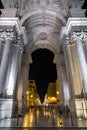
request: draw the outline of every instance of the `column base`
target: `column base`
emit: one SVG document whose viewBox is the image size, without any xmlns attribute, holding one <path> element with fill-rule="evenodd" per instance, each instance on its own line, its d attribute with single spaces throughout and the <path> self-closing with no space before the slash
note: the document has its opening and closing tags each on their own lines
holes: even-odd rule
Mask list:
<svg viewBox="0 0 87 130">
<path fill-rule="evenodd" d="M 87 107 L 87 100 L 83 98 L 81 99 L 75 99 L 76 109 L 77 117 L 83 118 L 87 118 L 87 112 L 86 107 L 87 109 L 86 105 Z"/>
<path fill-rule="evenodd" d="M 69 103 L 70 109 L 72 113 L 72 116 L 76 117 L 77 115 L 76 116 L 76 112 L 75 99 L 73 98 L 72 97 L 69 101 Z"/>
<path fill-rule="evenodd" d="M 87 118 L 87 114 L 86 109 L 87 101 L 83 99 L 73 99 L 75 98 L 71 99 L 69 105 L 70 103 L 70 109 L 72 113 L 72 115 L 78 118 Z"/>
</svg>

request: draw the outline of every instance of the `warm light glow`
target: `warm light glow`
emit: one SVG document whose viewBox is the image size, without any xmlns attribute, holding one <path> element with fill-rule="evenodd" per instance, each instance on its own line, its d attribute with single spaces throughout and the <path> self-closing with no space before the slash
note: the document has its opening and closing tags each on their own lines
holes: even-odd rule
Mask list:
<svg viewBox="0 0 87 130">
<path fill-rule="evenodd" d="M 29 94 L 29 91 L 27 91 L 27 94 Z"/>
<path fill-rule="evenodd" d="M 59 91 L 55 92 L 58 94 L 59 94 Z"/>
<path fill-rule="evenodd" d="M 32 111 L 31 111 L 25 115 L 23 122 L 23 127 L 33 127 L 34 120 L 34 116 Z"/>
<path fill-rule="evenodd" d="M 62 117 L 58 117 L 57 120 L 57 126 L 59 127 L 63 127 L 63 118 Z"/>
<path fill-rule="evenodd" d="M 33 96 L 34 95 L 29 96 L 32 98 Z"/>
<path fill-rule="evenodd" d="M 48 99 L 48 103 L 57 103 L 57 98 L 55 97 L 49 97 Z"/>
</svg>

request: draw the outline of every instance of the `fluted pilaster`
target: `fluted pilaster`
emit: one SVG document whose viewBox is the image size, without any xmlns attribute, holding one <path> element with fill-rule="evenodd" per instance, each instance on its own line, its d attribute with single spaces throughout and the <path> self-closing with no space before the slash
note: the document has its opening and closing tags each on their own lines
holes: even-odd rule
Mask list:
<svg viewBox="0 0 87 130">
<path fill-rule="evenodd" d="M 68 22 L 67 23 L 66 27 L 63 27 L 61 33 L 63 45 L 65 46 L 65 57 L 67 72 L 68 77 L 68 81 L 70 86 L 69 89 L 70 87 L 71 96 L 70 105 L 75 107 L 76 108 L 71 111 L 74 113 L 76 111 L 78 117 L 82 116 L 82 111 L 79 110 L 82 109 L 83 109 L 81 103 L 81 98 L 84 105 L 84 108 L 86 108 L 86 101 L 85 97 L 87 93 L 87 65 L 86 56 L 86 52 L 87 46 L 86 48 L 87 31 L 87 18 L 69 18 Z M 66 41 L 68 37 L 68 43 L 67 45 L 64 41 L 66 38 Z M 86 113 L 84 116 L 85 117 L 87 117 Z M 84 112 L 85 114 L 85 110 L 83 110 Z M 84 102 L 83 100 L 84 98 Z M 71 108 L 72 110 L 72 107 Z"/>
<path fill-rule="evenodd" d="M 0 71 L 0 75 L 3 75 L 1 76 L 0 77 L 0 93 L 2 93 L 4 88 L 4 84 L 6 79 L 6 74 L 8 63 L 10 53 L 11 39 L 7 38 L 6 38 L 5 42 L 6 44 L 5 45 L 3 54 L 1 62 Z"/>
<path fill-rule="evenodd" d="M 3 42 L 3 45 L 4 47 L 1 59 L 0 74 L 1 75 L 3 76 L 0 76 L 0 94 L 2 94 L 2 93 L 6 95 L 13 95 L 13 92 L 17 82 L 18 71 L 20 62 L 20 54 L 22 49 L 23 51 L 23 47 L 25 43 L 26 39 L 23 34 L 24 34 L 24 27 L 22 28 L 19 24 L 19 22 L 17 18 L 1 18 L 0 21 L 0 38 Z"/>
<path fill-rule="evenodd" d="M 77 47 L 77 51 L 80 65 L 82 76 L 83 86 L 84 88 L 83 89 L 84 93 L 87 93 L 87 63 L 84 51 L 82 43 L 83 43 L 82 39 L 84 38 L 84 33 L 82 32 L 76 32 L 78 33 L 74 32 L 73 35 L 73 37 Z"/>
</svg>

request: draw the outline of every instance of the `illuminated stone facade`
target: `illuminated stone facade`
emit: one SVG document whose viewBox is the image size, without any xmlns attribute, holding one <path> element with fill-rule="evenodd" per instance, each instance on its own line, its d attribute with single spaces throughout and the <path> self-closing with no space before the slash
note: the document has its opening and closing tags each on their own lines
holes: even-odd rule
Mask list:
<svg viewBox="0 0 87 130">
<path fill-rule="evenodd" d="M 29 64 L 32 63 L 32 59 L 31 55 L 34 50 L 41 48 L 45 48 L 53 52 L 55 56 L 54 58 L 54 62 L 56 65 L 57 75 L 59 83 L 60 99 L 60 104 L 64 105 L 68 104 L 73 114 L 77 114 L 78 118 L 82 116 L 82 112 L 85 111 L 84 117 L 86 117 L 86 111 L 83 110 L 86 108 L 87 81 L 87 73 L 86 66 L 87 62 L 86 60 L 87 56 L 86 55 L 87 47 L 86 43 L 87 33 L 87 20 L 85 17 L 85 9 L 81 9 L 84 2 L 84 0 L 81 1 L 77 0 L 70 1 L 68 0 L 19 0 L 17 3 L 17 0 L 10 0 L 6 1 L 4 0 L 2 2 L 5 9 L 1 9 L 1 13 L 2 12 L 0 20 L 0 54 L 1 52 L 0 59 L 0 75 L 2 75 L 0 78 L 0 93 L 1 97 L 10 98 L 13 100 L 12 105 L 13 109 L 17 103 L 18 104 L 20 113 L 24 105 L 24 101 L 26 93 L 27 87 L 28 75 L 29 69 Z M 82 111 L 79 111 L 80 108 Z"/>
</svg>

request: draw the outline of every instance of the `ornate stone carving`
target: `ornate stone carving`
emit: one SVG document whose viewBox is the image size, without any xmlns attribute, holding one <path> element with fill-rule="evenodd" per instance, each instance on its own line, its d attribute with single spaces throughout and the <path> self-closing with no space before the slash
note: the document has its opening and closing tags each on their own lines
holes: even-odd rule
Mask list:
<svg viewBox="0 0 87 130">
<path fill-rule="evenodd" d="M 11 44 L 17 44 L 17 37 L 20 36 L 21 36 L 21 27 L 19 25 L 18 19 L 16 18 L 9 18 L 11 19 L 7 18 L 1 18 L 0 21 L 0 40 L 4 42 L 1 42 L 5 44 L 7 40 L 10 40 L 11 42 Z"/>
<path fill-rule="evenodd" d="M 78 27 L 77 29 L 77 26 L 74 30 L 73 28 L 73 32 L 71 34 L 71 39 L 75 40 L 80 39 L 82 41 L 83 41 L 87 40 L 87 29 L 85 28 L 84 30 L 84 26 L 82 27 Z"/>
<path fill-rule="evenodd" d="M 5 27 L 7 28 L 4 27 L 0 29 L 0 39 L 4 40 L 3 41 L 7 39 L 9 39 L 13 41 L 14 40 L 16 40 L 16 34 L 14 33 L 16 33 L 14 29 L 12 28 Z"/>
<path fill-rule="evenodd" d="M 83 31 L 84 32 L 83 41 L 86 41 L 87 39 L 87 28 L 84 28 Z"/>
<path fill-rule="evenodd" d="M 38 8 L 44 7 L 45 9 L 48 5 L 52 7 L 51 8 L 54 6 L 58 7 L 58 9 L 61 8 L 59 9 L 63 8 L 63 10 L 65 5 L 62 4 L 64 4 L 64 0 L 25 0 L 24 5 L 24 9 L 27 11 L 29 11 L 29 9 L 32 9 L 38 6 L 40 6 Z M 32 6 L 33 6 L 33 7 L 32 8 Z M 55 10 L 55 9 L 54 8 L 54 10 Z"/>
<path fill-rule="evenodd" d="M 41 32 L 39 35 L 41 40 L 46 40 L 47 38 L 47 34 L 45 32 Z"/>
<path fill-rule="evenodd" d="M 76 32 L 73 32 L 72 39 L 75 40 L 79 39 L 82 40 L 83 36 L 83 32 L 78 32 L 80 31 Z"/>
</svg>

